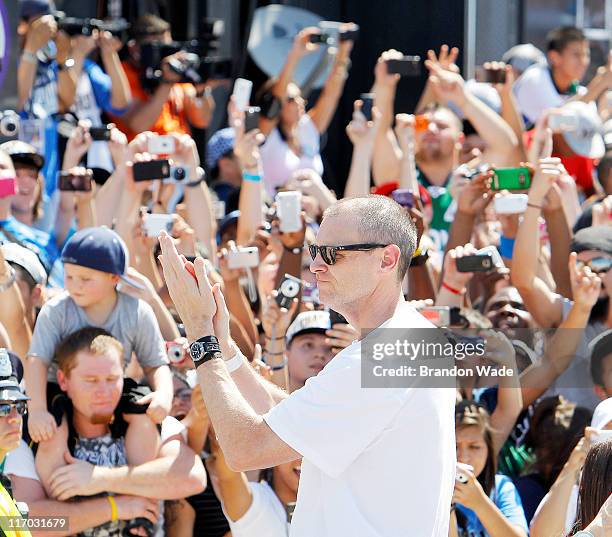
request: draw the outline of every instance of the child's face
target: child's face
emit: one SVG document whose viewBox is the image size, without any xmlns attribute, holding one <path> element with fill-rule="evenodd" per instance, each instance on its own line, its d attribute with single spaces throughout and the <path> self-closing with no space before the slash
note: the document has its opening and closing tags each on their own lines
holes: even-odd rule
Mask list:
<svg viewBox="0 0 612 537">
<path fill-rule="evenodd" d="M 550 51 L 550 59 L 553 67 L 561 72 L 567 77 L 573 80 L 582 80 L 590 63 L 590 52 L 589 43 L 586 39 L 585 41 L 573 41 L 566 45 L 562 52 Z"/>
<path fill-rule="evenodd" d="M 482 472 L 486 464 L 488 453 L 488 448 L 482 432 L 478 426 L 467 426 L 456 429 L 456 452 L 458 462 L 470 465 L 474 468 L 474 473 L 477 478 Z"/>
<path fill-rule="evenodd" d="M 66 263 L 64 267 L 65 274 L 64 283 L 65 288 L 78 306 L 85 307 L 95 304 L 109 297 L 113 292 L 119 277 L 115 275 L 77 265 Z"/>
</svg>

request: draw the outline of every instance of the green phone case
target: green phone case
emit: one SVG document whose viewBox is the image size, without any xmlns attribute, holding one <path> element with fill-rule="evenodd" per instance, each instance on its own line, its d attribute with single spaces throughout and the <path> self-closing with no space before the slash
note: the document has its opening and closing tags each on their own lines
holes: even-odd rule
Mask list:
<svg viewBox="0 0 612 537">
<path fill-rule="evenodd" d="M 530 188 L 531 180 L 529 169 L 525 167 L 518 167 L 514 168 L 498 168 L 494 169 L 494 173 L 492 181 L 492 190 L 525 190 Z"/>
</svg>

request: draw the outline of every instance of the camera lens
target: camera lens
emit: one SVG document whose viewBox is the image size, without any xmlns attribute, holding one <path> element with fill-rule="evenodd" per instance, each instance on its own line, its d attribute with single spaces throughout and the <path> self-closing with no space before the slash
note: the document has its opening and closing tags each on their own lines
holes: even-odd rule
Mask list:
<svg viewBox="0 0 612 537">
<path fill-rule="evenodd" d="M 181 181 L 185 179 L 186 175 L 186 169 L 182 167 L 178 167 L 173 170 L 173 179 L 177 181 Z"/>
</svg>

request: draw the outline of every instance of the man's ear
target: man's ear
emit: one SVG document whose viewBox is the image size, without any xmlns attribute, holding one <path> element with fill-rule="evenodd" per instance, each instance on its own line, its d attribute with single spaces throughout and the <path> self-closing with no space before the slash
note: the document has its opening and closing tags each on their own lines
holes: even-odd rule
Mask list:
<svg viewBox="0 0 612 537">
<path fill-rule="evenodd" d="M 67 379 L 67 375 L 60 369 L 58 369 L 57 374 L 57 376 L 58 384 L 63 391 L 67 391 L 68 383 Z"/>
<path fill-rule="evenodd" d="M 561 59 L 561 55 L 558 51 L 552 50 L 551 50 L 547 52 L 547 57 L 550 64 L 553 67 L 558 65 Z"/>
<path fill-rule="evenodd" d="M 384 248 L 380 266 L 382 271 L 387 272 L 394 271 L 398 264 L 402 254 L 398 246 L 393 244 Z"/>
<path fill-rule="evenodd" d="M 120 279 L 121 278 L 117 275 L 113 275 L 115 274 L 111 275 L 111 280 L 115 286 L 116 285 L 119 283 Z"/>
<path fill-rule="evenodd" d="M 43 288 L 41 284 L 37 284 L 32 290 L 31 295 L 31 302 L 34 307 L 42 307 L 44 303 L 43 294 Z"/>
</svg>

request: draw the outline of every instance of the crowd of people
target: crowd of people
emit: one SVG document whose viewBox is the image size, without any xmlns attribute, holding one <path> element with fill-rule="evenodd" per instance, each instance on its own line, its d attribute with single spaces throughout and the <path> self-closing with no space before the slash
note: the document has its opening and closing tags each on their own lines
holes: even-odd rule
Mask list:
<svg viewBox="0 0 612 537">
<path fill-rule="evenodd" d="M 184 81 L 189 52 L 181 51 L 162 57 L 157 80 L 144 77 L 143 50 L 172 44 L 171 24 L 149 13 L 132 22 L 127 43 L 105 28 L 69 36 L 47 0 L 20 0 L 18 87 L 19 136 L 0 144 L 0 526 L 5 535 L 151 535 L 230 537 L 309 535 L 304 528 L 319 528 L 317 535 L 447 535 L 459 537 L 519 537 L 610 536 L 612 519 L 612 53 L 585 87 L 581 83 L 590 64 L 588 38 L 574 26 L 550 30 L 546 52 L 524 43 L 482 67 L 483 81 L 465 80 L 456 62 L 460 51 L 445 45 L 426 56 L 427 81 L 414 113 L 395 114 L 394 100 L 401 75 L 390 68 L 410 51 L 386 50 L 372 67 L 373 85 L 355 104 L 346 132 L 354 148 L 344 193 L 328 188 L 321 141 L 333 118 L 350 71 L 356 24 L 342 23 L 334 48 L 316 40 L 322 29 L 310 26 L 298 32 L 280 74 L 254 90 L 246 107 L 233 95 L 227 103 L 213 99 L 213 88 L 232 80 Z M 514 372 L 496 379 L 457 379 L 452 398 L 456 455 L 430 442 L 428 421 L 445 420 L 442 391 L 431 388 L 404 391 L 399 415 L 384 394 L 370 408 L 369 389 L 341 384 L 347 355 L 369 327 L 355 311 L 346 319 L 328 306 L 357 304 L 378 313 L 382 289 L 393 295 L 398 281 L 410 312 L 460 336 L 468 328 L 495 350 L 486 360 Z M 195 374 L 197 323 L 217 335 L 226 368 L 251 410 L 223 408 L 214 391 L 226 385 Z M 306 100 L 293 77 L 300 60 L 326 45 L 331 58 L 329 74 L 315 102 Z M 414 446 L 389 452 L 383 479 L 368 466 L 376 435 L 405 429 Z M 265 435 L 246 438 L 224 413 L 240 417 L 254 410 L 285 443 L 286 451 L 276 453 Z M 453 474 L 452 499 L 433 478 L 420 454 L 439 449 L 440 466 Z M 206 129 L 218 107 L 227 107 L 227 126 L 209 135 L 204 154 L 199 153 L 190 128 Z M 192 274 L 201 304 L 191 302 L 176 264 Z M 382 521 L 381 492 L 392 486 L 394 518 Z M 405 495 L 391 474 L 413 476 L 419 491 Z M 291 393 L 305 413 L 278 403 Z M 255 376 L 265 391 L 248 398 Z M 355 460 L 361 460 L 359 473 L 345 475 Z M 331 524 L 326 514 L 334 513 L 342 525 Z"/>
</svg>

